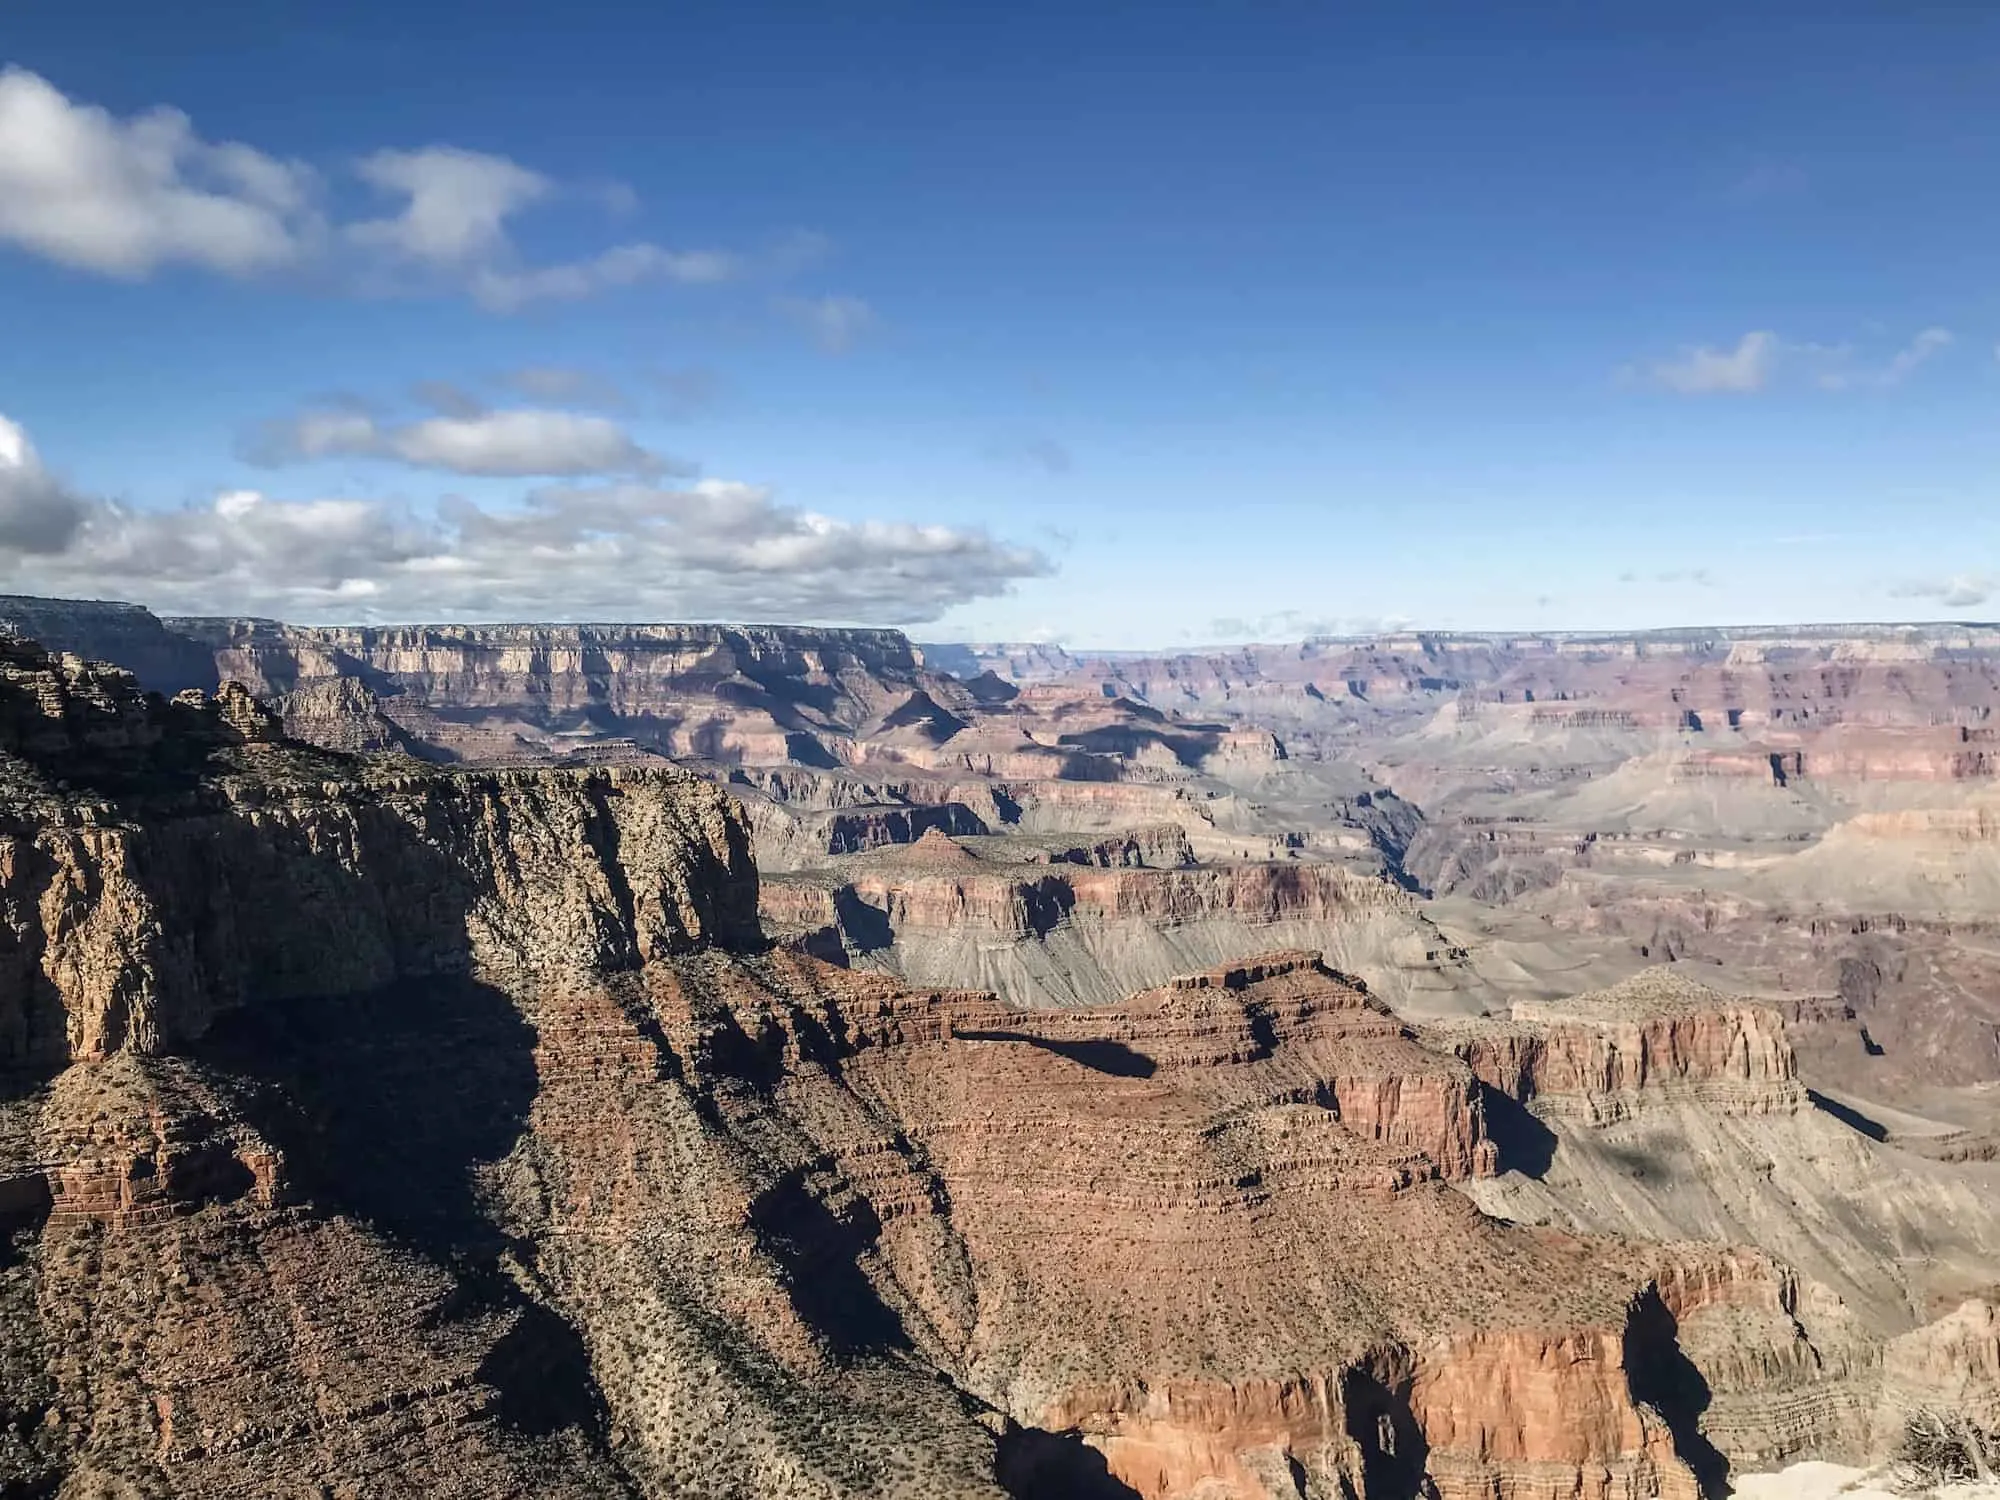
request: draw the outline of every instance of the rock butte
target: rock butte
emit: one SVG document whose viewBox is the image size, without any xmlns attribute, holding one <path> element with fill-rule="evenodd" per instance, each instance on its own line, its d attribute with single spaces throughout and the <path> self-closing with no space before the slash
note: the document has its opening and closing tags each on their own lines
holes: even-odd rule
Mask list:
<svg viewBox="0 0 2000 1500">
<path fill-rule="evenodd" d="M 1872 1463 L 1920 1408 L 2000 1427 L 2000 1031 L 1989 889 L 2000 894 L 1987 742 L 2000 632 L 1937 627 L 1560 637 L 1411 636 L 1166 658 L 1080 658 L 1053 648 L 914 648 L 897 633 L 702 626 L 317 628 L 156 618 L 129 606 L 6 600 L 0 663 L 0 1487 L 66 1495 L 1316 1496 L 1579 1500 L 1718 1494 L 1735 1475 L 1805 1459 Z"/>
</svg>

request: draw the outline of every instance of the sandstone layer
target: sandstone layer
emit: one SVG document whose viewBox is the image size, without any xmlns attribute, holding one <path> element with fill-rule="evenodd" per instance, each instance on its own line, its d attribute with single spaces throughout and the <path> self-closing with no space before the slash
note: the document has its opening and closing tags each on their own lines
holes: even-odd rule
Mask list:
<svg viewBox="0 0 2000 1500">
<path fill-rule="evenodd" d="M 717 627 L 298 628 L 37 606 L 44 621 L 168 653 L 194 641 L 216 673 L 168 701 L 114 669 L 12 643 L 0 650 L 0 1328 L 0 1476 L 25 1493 L 1328 1496 L 1693 1497 L 1757 1465 L 1879 1457 L 1915 1409 L 1994 1416 L 2000 1179 L 1977 1083 L 2000 963 L 1979 967 L 1993 822 L 1978 792 L 1994 643 L 1977 632 L 1709 633 L 1620 638 L 1407 637 L 1147 662 L 1040 652 L 921 654 L 896 634 Z"/>
</svg>

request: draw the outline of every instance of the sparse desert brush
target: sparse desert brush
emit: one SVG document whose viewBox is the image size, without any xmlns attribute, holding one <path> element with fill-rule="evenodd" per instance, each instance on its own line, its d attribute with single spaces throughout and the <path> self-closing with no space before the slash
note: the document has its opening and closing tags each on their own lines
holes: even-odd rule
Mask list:
<svg viewBox="0 0 2000 1500">
<path fill-rule="evenodd" d="M 1889 1462 L 1889 1480 L 1896 1492 L 1911 1495 L 1926 1495 L 1945 1485 L 1974 1482 L 1992 1484 L 2000 1467 L 2000 1432 L 1984 1429 L 1963 1415 L 1923 1408 L 1910 1414 Z"/>
</svg>

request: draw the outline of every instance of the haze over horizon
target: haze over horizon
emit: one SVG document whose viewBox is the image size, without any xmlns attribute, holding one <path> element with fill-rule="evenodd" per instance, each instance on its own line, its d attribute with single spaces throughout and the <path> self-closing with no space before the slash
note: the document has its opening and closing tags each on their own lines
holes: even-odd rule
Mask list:
<svg viewBox="0 0 2000 1500">
<path fill-rule="evenodd" d="M 1871 7 L 1836 21 L 1797 6 L 1677 11 L 1669 28 L 1556 5 L 1335 14 L 1318 7 L 1010 7 L 1004 14 L 891 5 L 836 19 L 819 8 L 430 6 L 419 16 L 369 0 L 332 12 L 174 13 L 106 3 L 9 16 L 0 63 L 0 591 L 128 599 L 165 613 L 260 613 L 298 621 L 743 619 L 900 626 L 922 641 L 1055 639 L 1077 648 L 1161 647 L 1375 630 L 1624 630 L 1710 623 L 1971 620 L 2000 613 L 2000 508 L 1993 505 L 2000 331 L 1980 182 L 2000 159 L 2000 129 L 1984 105 L 2000 16 Z"/>
</svg>

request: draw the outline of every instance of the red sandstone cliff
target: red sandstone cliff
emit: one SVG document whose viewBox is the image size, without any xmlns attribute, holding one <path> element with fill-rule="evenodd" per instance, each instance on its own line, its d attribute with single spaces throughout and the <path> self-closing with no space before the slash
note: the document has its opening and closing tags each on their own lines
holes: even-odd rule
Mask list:
<svg viewBox="0 0 2000 1500">
<path fill-rule="evenodd" d="M 1480 1022 L 1438 1027 L 1436 1036 L 1466 1061 L 1481 1080 L 1514 1100 L 1597 1123 L 1618 1119 L 1652 1099 L 1695 1099 L 1724 1113 L 1793 1112 L 1805 1102 L 1795 1058 L 1778 1011 L 1713 992 L 1658 967 L 1610 989 L 1558 1003 L 1516 1003 L 1511 1023 Z"/>
</svg>

